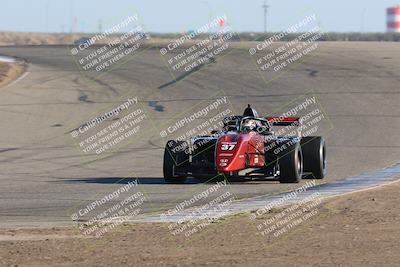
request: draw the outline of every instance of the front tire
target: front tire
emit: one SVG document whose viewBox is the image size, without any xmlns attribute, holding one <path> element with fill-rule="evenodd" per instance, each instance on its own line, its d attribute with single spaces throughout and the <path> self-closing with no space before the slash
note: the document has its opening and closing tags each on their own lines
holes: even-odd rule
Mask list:
<svg viewBox="0 0 400 267">
<path fill-rule="evenodd" d="M 164 182 L 169 183 L 179 184 L 185 182 L 187 177 L 182 175 L 176 175 L 175 170 L 177 167 L 185 164 L 186 154 L 181 147 L 186 147 L 188 143 L 177 141 L 171 140 L 167 142 L 164 151 L 163 170 Z"/>
<path fill-rule="evenodd" d="M 299 141 L 294 144 L 288 146 L 283 152 L 282 150 L 282 155 L 279 159 L 280 179 L 279 178 L 280 183 L 299 183 L 301 180 L 303 172 L 303 159 L 301 147 Z"/>
</svg>

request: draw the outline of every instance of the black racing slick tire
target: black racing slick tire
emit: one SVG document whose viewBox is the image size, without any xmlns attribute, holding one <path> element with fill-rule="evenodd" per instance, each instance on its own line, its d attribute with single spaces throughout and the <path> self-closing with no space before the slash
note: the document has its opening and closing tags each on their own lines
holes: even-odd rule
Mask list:
<svg viewBox="0 0 400 267">
<path fill-rule="evenodd" d="M 299 141 L 290 145 L 288 141 L 286 148 L 282 153 L 279 159 L 280 178 L 279 179 L 280 183 L 298 183 L 301 181 L 303 172 L 303 160 L 302 151 Z"/>
<path fill-rule="evenodd" d="M 304 172 L 310 173 L 309 178 L 319 179 L 323 179 L 326 175 L 327 168 L 326 155 L 326 146 L 324 138 L 320 136 L 310 136 L 302 138 L 301 143 L 303 153 L 304 163 Z"/>
<path fill-rule="evenodd" d="M 176 175 L 176 169 L 184 167 L 185 163 L 186 155 L 182 148 L 187 147 L 187 143 L 181 141 L 169 140 L 166 145 L 164 151 L 163 167 L 163 171 L 164 181 L 167 183 L 173 183 L 177 184 L 185 182 L 187 177 L 183 175 Z"/>
</svg>

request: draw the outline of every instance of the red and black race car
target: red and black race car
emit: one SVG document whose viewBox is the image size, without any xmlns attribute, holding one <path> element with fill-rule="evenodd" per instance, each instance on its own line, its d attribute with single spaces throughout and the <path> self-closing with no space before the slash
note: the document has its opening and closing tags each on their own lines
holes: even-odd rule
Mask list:
<svg viewBox="0 0 400 267">
<path fill-rule="evenodd" d="M 276 178 L 282 183 L 297 183 L 305 176 L 316 179 L 322 179 L 326 174 L 326 149 L 324 137 L 318 136 L 301 137 L 301 131 L 297 131 L 295 135 L 279 136 L 272 130 L 277 126 L 295 127 L 301 125 L 301 118 L 289 117 L 259 117 L 256 111 L 248 105 L 242 116 L 230 116 L 224 118 L 222 131 L 214 131 L 208 136 L 197 136 L 188 141 L 181 141 L 171 140 L 167 142 L 164 153 L 163 172 L 165 181 L 169 183 L 184 183 L 187 177 L 194 177 L 200 179 L 206 179 L 221 175 L 232 181 L 244 180 L 248 178 Z"/>
</svg>

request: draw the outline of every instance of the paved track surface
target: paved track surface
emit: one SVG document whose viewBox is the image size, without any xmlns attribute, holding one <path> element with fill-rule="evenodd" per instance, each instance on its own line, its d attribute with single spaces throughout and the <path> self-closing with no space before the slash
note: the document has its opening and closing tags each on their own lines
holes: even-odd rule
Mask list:
<svg viewBox="0 0 400 267">
<path fill-rule="evenodd" d="M 365 172 L 386 167 L 398 162 L 400 157 L 400 65 L 400 46 L 394 43 L 322 43 L 315 52 L 277 78 L 272 72 L 259 72 L 245 49 L 237 49 L 196 71 L 175 82 L 156 49 L 148 48 L 106 74 L 96 78 L 93 73 L 80 72 L 66 47 L 0 47 L 0 53 L 26 59 L 29 63 L 28 75 L 17 82 L 0 89 L 0 225 L 26 225 L 71 222 L 70 215 L 87 204 L 116 190 L 135 177 L 139 177 L 140 189 L 147 195 L 147 201 L 142 207 L 144 212 L 164 210 L 212 186 L 191 179 L 184 185 L 164 184 L 162 178 L 162 158 L 164 141 L 156 130 L 149 130 L 116 152 L 103 154 L 104 158 L 93 156 L 83 156 L 74 143 L 69 131 L 82 124 L 94 114 L 99 115 L 103 111 L 124 101 L 129 97 L 137 96 L 148 116 L 157 125 L 161 125 L 163 121 L 180 118 L 177 114 L 189 109 L 201 101 L 212 101 L 216 91 L 222 90 L 238 114 L 250 102 L 261 114 L 267 114 L 295 98 L 311 91 L 315 95 L 331 121 L 333 128 L 325 135 L 328 146 L 328 176 L 323 182 L 334 181 Z M 300 185 L 279 184 L 275 181 L 254 181 L 245 183 L 231 183 L 228 190 L 239 199 L 260 195 L 275 194 L 295 188 Z"/>
</svg>

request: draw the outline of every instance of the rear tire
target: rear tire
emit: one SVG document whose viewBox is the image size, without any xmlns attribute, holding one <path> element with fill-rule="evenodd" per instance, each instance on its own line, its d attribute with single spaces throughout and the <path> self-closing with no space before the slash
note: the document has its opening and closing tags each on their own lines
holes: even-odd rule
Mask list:
<svg viewBox="0 0 400 267">
<path fill-rule="evenodd" d="M 164 179 L 166 183 L 173 183 L 177 184 L 184 183 L 187 177 L 182 175 L 175 175 L 175 169 L 179 166 L 184 165 L 187 157 L 184 151 L 178 150 L 180 151 L 175 151 L 174 149 L 180 146 L 183 147 L 187 146 L 186 142 L 170 140 L 166 144 L 164 152 L 163 169 L 163 173 Z"/>
<path fill-rule="evenodd" d="M 303 160 L 301 147 L 299 142 L 289 146 L 283 151 L 282 150 L 282 155 L 279 159 L 280 179 L 279 178 L 280 183 L 298 183 L 301 181 L 303 172 Z"/>
<path fill-rule="evenodd" d="M 325 177 L 327 168 L 326 161 L 326 146 L 324 138 L 320 136 L 310 136 L 302 138 L 301 142 L 304 160 L 304 172 L 312 173 L 309 178 L 319 179 L 323 179 Z"/>
</svg>

